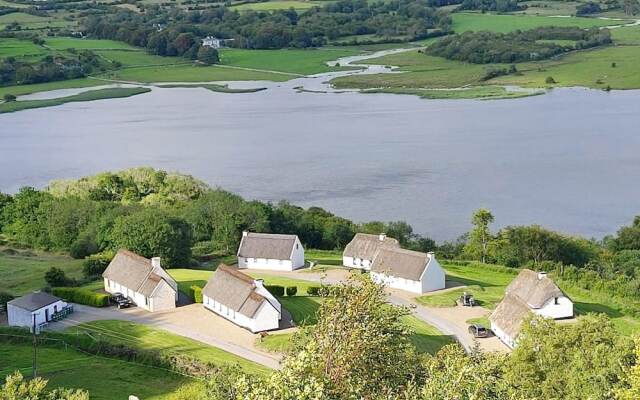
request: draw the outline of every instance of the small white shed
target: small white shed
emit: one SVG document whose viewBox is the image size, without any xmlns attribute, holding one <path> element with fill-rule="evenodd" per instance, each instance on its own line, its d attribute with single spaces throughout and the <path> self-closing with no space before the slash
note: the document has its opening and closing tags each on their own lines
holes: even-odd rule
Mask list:
<svg viewBox="0 0 640 400">
<path fill-rule="evenodd" d="M 287 271 L 291 271 L 303 267 L 305 262 L 304 249 L 297 235 L 274 234 L 245 232 L 243 234 L 237 255 L 239 268 Z"/>
<path fill-rule="evenodd" d="M 281 303 L 265 288 L 260 280 L 255 280 L 251 277 L 231 267 L 220 264 L 203 289 L 203 306 L 230 321 L 255 333 L 263 331 L 278 329 L 281 316 Z"/>
<path fill-rule="evenodd" d="M 53 315 L 61 311 L 67 307 L 67 303 L 57 297 L 45 292 L 34 292 L 7 302 L 8 325 L 12 326 L 27 327 L 32 328 L 35 322 L 36 329 L 52 320 Z"/>
</svg>

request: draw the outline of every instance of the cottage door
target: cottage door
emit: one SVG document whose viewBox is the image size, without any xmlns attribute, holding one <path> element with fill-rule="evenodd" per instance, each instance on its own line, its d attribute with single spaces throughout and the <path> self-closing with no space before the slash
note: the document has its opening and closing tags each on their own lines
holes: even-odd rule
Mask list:
<svg viewBox="0 0 640 400">
<path fill-rule="evenodd" d="M 45 310 L 45 322 L 49 322 L 50 321 L 49 316 L 49 310 L 47 307 Z"/>
</svg>

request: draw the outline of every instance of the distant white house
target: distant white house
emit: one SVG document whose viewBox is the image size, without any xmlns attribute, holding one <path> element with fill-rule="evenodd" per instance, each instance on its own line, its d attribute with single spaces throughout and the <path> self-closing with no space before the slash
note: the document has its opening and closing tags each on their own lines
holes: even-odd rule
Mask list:
<svg viewBox="0 0 640 400">
<path fill-rule="evenodd" d="M 54 314 L 60 312 L 68 306 L 66 302 L 59 298 L 48 293 L 42 292 L 35 292 L 12 300 L 7 303 L 8 324 L 11 326 L 30 327 L 36 326 L 36 332 L 41 325 L 51 321 Z"/>
<path fill-rule="evenodd" d="M 281 316 L 281 306 L 277 299 L 265 289 L 261 280 L 256 280 L 234 268 L 220 264 L 203 289 L 203 303 L 204 307 L 236 324 L 249 330 L 254 333 L 264 331 L 278 329 Z"/>
<path fill-rule="evenodd" d="M 527 314 L 531 312 L 543 317 L 557 319 L 570 318 L 574 317 L 573 303 L 544 272 L 539 273 L 524 268 L 505 290 L 505 296 L 490 316 L 491 329 L 495 335 L 511 348 L 516 346 L 522 323 Z"/>
<path fill-rule="evenodd" d="M 371 268 L 371 277 L 374 281 L 385 284 L 390 287 L 420 294 L 445 288 L 445 273 L 443 269 L 436 259 L 433 252 L 425 253 L 408 250 L 392 247 L 384 247 L 379 249 L 373 261 Z"/>
<path fill-rule="evenodd" d="M 201 40 L 202 44 L 202 46 L 206 47 L 210 47 L 216 49 L 222 48 L 228 44 L 228 42 L 231 42 L 235 39 L 224 39 L 218 38 L 211 36 L 207 36 Z"/>
<path fill-rule="evenodd" d="M 111 293 L 121 293 L 132 300 L 137 306 L 152 312 L 174 309 L 178 298 L 178 287 L 176 282 L 161 266 L 159 257 L 148 259 L 130 251 L 120 249 L 103 274 L 105 292 Z"/>
<path fill-rule="evenodd" d="M 291 271 L 304 266 L 304 249 L 297 235 L 254 233 L 244 231 L 237 255 L 239 268 L 260 269 L 284 271 Z"/>
<path fill-rule="evenodd" d="M 343 255 L 343 265 L 352 268 L 357 268 L 366 270 L 370 270 L 374 259 L 380 248 L 400 248 L 399 242 L 395 239 L 387 237 L 384 233 L 377 235 L 361 233 L 357 233 L 351 241 L 345 248 Z"/>
</svg>

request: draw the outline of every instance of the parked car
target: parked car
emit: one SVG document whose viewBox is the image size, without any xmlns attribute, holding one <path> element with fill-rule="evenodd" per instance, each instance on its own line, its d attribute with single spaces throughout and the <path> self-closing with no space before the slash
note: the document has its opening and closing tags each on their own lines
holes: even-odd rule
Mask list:
<svg viewBox="0 0 640 400">
<path fill-rule="evenodd" d="M 464 294 L 459 298 L 458 303 L 459 304 L 463 306 L 465 306 L 472 307 L 476 305 L 475 299 L 474 299 L 473 295 L 464 292 Z"/>
<path fill-rule="evenodd" d="M 469 326 L 468 331 L 471 334 L 476 338 L 485 338 L 490 336 L 490 330 L 481 325 L 477 324 L 473 324 Z"/>
<path fill-rule="evenodd" d="M 118 309 L 127 308 L 131 306 L 133 304 L 130 299 L 129 299 L 121 293 L 114 293 L 111 297 L 112 302 L 116 305 Z"/>
</svg>

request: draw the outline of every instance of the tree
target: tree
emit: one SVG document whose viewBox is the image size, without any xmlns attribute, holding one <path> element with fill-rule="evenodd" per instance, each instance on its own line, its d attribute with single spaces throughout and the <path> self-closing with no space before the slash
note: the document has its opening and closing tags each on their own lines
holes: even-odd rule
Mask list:
<svg viewBox="0 0 640 400">
<path fill-rule="evenodd" d="M 113 226 L 110 239 L 113 250 L 124 248 L 146 257 L 162 257 L 167 266 L 186 265 L 190 260 L 192 231 L 188 223 L 183 219 L 172 215 L 164 210 L 155 208 L 149 208 L 125 216 L 117 217 Z"/>
<path fill-rule="evenodd" d="M 633 342 L 628 338 L 620 335 L 606 316 L 602 314 L 582 316 L 575 324 L 559 324 L 553 320 L 540 317 L 525 319 L 518 341 L 518 345 L 507 359 L 504 368 L 505 383 L 512 398 L 531 399 L 559 399 L 574 400 L 611 398 L 612 390 L 623 387 L 620 379 L 631 363 L 633 351 Z"/>
<path fill-rule="evenodd" d="M 202 46 L 198 49 L 197 56 L 197 60 L 207 65 L 210 65 L 219 63 L 219 55 L 217 50 L 211 47 L 206 46 Z"/>
<path fill-rule="evenodd" d="M 616 237 L 611 242 L 611 246 L 615 251 L 626 250 L 640 250 L 640 216 L 636 216 L 633 221 L 631 226 L 624 227 L 619 230 Z"/>
<path fill-rule="evenodd" d="M 67 277 L 65 272 L 61 269 L 56 267 L 51 267 L 45 274 L 45 280 L 49 286 L 54 287 L 59 287 L 68 286 L 72 281 Z"/>
<path fill-rule="evenodd" d="M 472 223 L 474 227 L 469 235 L 469 239 L 465 247 L 465 253 L 466 253 L 477 259 L 479 258 L 482 263 L 485 263 L 487 258 L 488 253 L 489 243 L 493 238 L 489 229 L 489 225 L 494 221 L 494 218 L 490 211 L 483 209 L 479 209 L 472 215 Z"/>
<path fill-rule="evenodd" d="M 401 393 L 408 381 L 419 374 L 418 359 L 414 348 L 409 339 L 411 332 L 401 320 L 409 311 L 400 307 L 389 305 L 383 286 L 373 283 L 367 276 L 353 274 L 346 283 L 329 287 L 329 292 L 317 313 L 317 323 L 310 331 L 296 337 L 294 343 L 295 351 L 286 358 L 282 373 L 285 377 L 294 370 L 299 379 L 305 379 L 312 385 L 321 383 L 329 399 L 380 398 Z"/>
<path fill-rule="evenodd" d="M 615 398 L 618 400 L 636 400 L 640 398 L 640 337 L 636 337 L 634 350 L 635 362 L 634 362 L 626 368 L 622 376 L 623 380 L 623 385 L 615 391 Z"/>
<path fill-rule="evenodd" d="M 7 93 L 3 97 L 5 102 L 12 102 L 16 101 L 17 97 L 15 95 Z"/>
<path fill-rule="evenodd" d="M 7 376 L 4 384 L 0 389 L 0 400 L 89 400 L 89 396 L 88 392 L 79 389 L 75 390 L 60 388 L 48 392 L 46 388 L 48 381 L 39 377 L 34 379 L 25 381 L 24 378 L 20 372 L 15 372 L 14 374 Z"/>
</svg>

